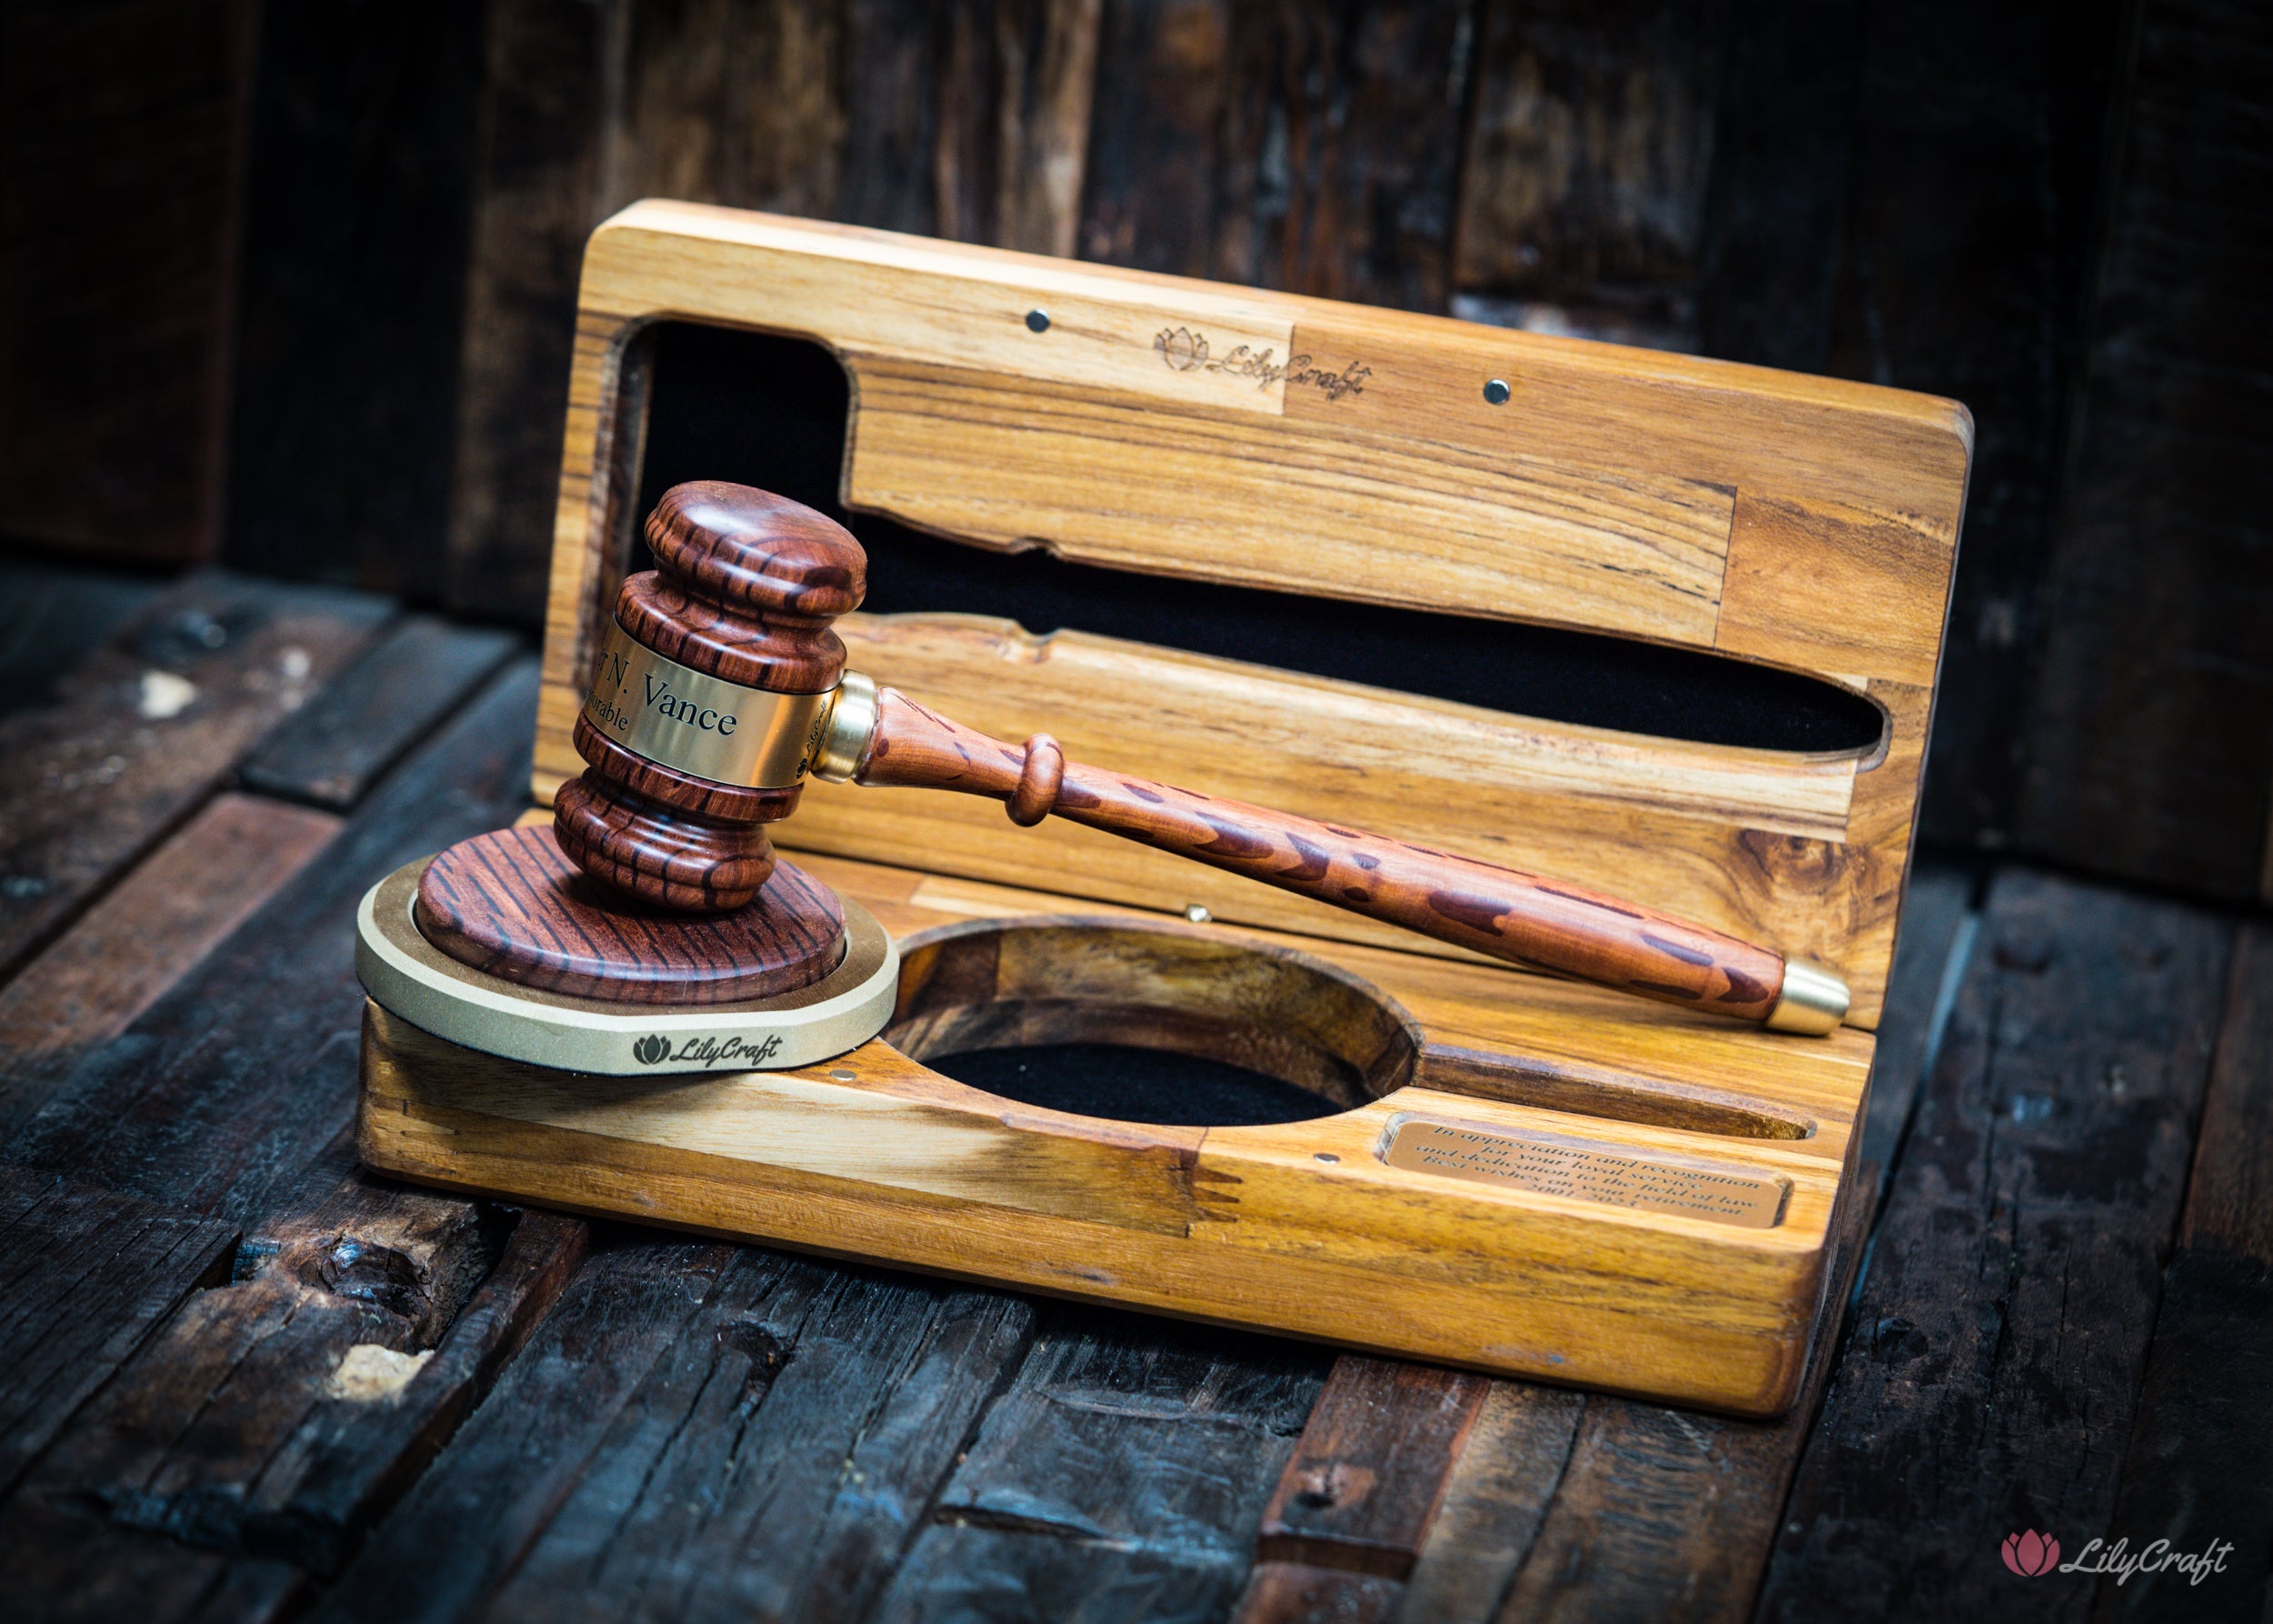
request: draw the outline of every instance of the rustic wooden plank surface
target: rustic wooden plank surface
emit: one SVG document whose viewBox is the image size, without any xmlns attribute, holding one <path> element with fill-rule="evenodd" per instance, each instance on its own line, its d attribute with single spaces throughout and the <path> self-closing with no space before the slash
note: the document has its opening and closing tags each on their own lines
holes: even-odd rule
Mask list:
<svg viewBox="0 0 2273 1624">
<path fill-rule="evenodd" d="M 444 838 L 507 821 L 519 805 L 535 671 L 526 661 L 484 689 L 460 717 L 366 800 L 324 864 L 308 869 L 124 1035 L 84 1062 L 0 1153 L 20 1166 L 68 1165 L 78 1176 L 203 1214 L 220 1210 L 249 1232 L 233 1278 L 187 1299 L 124 1366 L 0 1508 L 0 1547 L 43 1593 L 73 1594 L 71 1574 L 100 1569 L 109 1588 L 86 1593 L 95 1616 L 162 1617 L 218 1605 L 222 1616 L 265 1616 L 344 1561 L 365 1528 L 440 1447 L 566 1282 L 586 1246 L 582 1223 L 402 1189 L 355 1172 L 348 1138 L 362 997 L 351 973 L 351 909 L 369 881 Z"/>
<path fill-rule="evenodd" d="M 239 1237 L 235 1225 L 180 1213 L 46 1175 L 0 1167 L 0 1494 L 6 1493 L 88 1397 L 130 1358 L 154 1327 L 194 1290 L 225 1280 Z"/>
<path fill-rule="evenodd" d="M 265 1214 L 351 1120 L 363 996 L 353 971 L 353 911 L 364 890 L 395 867 L 462 837 L 508 823 L 523 804 L 517 772 L 526 770 L 533 667 L 525 661 L 488 686 L 433 743 L 369 798 L 317 865 L 307 869 L 124 1035 L 93 1055 L 0 1149 L 0 1158 L 31 1168 L 70 1168 L 75 1176 L 173 1205 L 246 1218 Z"/>
<path fill-rule="evenodd" d="M 1066 1618 L 1202 1619 L 1222 1617 L 1238 1595 L 1263 1509 L 1320 1387 L 1330 1358 L 1316 1348 L 1096 1311 L 1052 1308 L 1042 1313 L 1032 1349 L 937 1495 L 928 1519 L 869 1616 L 880 1623 L 947 1616 L 1046 1621 Z"/>
<path fill-rule="evenodd" d="M 37 1097 L 15 1079 L 35 1059 L 49 1070 L 61 1055 L 115 1038 L 176 980 L 318 855 L 340 827 L 338 818 L 309 809 L 224 792 L 208 803 L 0 991 L 0 1125 L 13 1122 Z"/>
<path fill-rule="evenodd" d="M 73 567 L 12 558 L 0 558 L 0 600 L 10 606 L 5 621 L 0 624 L 0 717 L 50 704 L 73 667 L 158 596 L 167 582 L 160 576 Z"/>
<path fill-rule="evenodd" d="M 2075 1544 L 2063 1543 L 2069 1560 L 2081 1552 L 2084 1533 L 2126 1539 L 2134 1552 L 2169 1540 L 2172 1550 L 2198 1554 L 2223 1541 L 2231 1545 L 2218 1572 L 2191 1583 L 2185 1574 L 2145 1571 L 2120 1583 L 2101 1579 L 2092 1614 L 2097 1620 L 2258 1619 L 2273 1570 L 2273 1488 L 2263 1463 L 2273 1457 L 2273 1178 L 2268 1178 L 2268 1145 L 2273 1145 L 2273 930 L 2261 921 L 2245 926 L 2237 941 L 2232 979 L 2180 1230 L 2180 1248 L 2164 1271 L 2162 1293 L 2114 1511 L 2105 1530 L 2081 1529 Z"/>
<path fill-rule="evenodd" d="M 1507 0 L 1477 7 L 1474 106 L 1467 128 L 1455 251 L 1456 314 L 1529 328 L 1680 350 L 1697 348 L 1697 279 L 1708 184 L 1712 175 L 1724 7 L 1661 0 L 1520 5 Z"/>
<path fill-rule="evenodd" d="M 1581 1391 L 1495 1380 L 1486 1397 L 1466 1444 L 1448 1476 L 1442 1502 L 1401 1592 L 1397 1617 L 1412 1624 L 1491 1619 L 1536 1541 L 1569 1458 L 1589 1398 Z"/>
<path fill-rule="evenodd" d="M 1939 711 L 1922 826 L 1929 837 L 1992 846 L 2012 839 L 2022 763 L 2019 750 L 2038 653 L 2051 611 L 2040 590 L 2058 507 L 2076 364 L 2072 325 L 2091 270 L 2109 84 L 2126 25 L 2127 0 L 2016 0 L 1987 7 L 1944 0 L 1925 5 L 1866 5 L 1861 74 L 1856 85 L 1856 143 L 1827 371 L 1943 394 L 1968 404 L 1978 432 L 1960 571 L 1949 623 L 1941 692 L 1965 698 Z"/>
<path fill-rule="evenodd" d="M 744 1250 L 623 1408 L 583 1476 L 485 1611 L 496 1619 L 618 1619 L 638 1612 L 690 1619 L 860 1616 L 886 1581 L 962 1444 L 1026 1350 L 1032 1312 L 1021 1300 Z"/>
<path fill-rule="evenodd" d="M 2273 341 L 2253 311 L 2273 270 L 2273 231 L 2263 206 L 2273 166 L 2263 125 L 2273 14 L 2244 0 L 2158 0 L 2140 5 L 2128 84 L 2118 102 L 2121 150 L 2094 299 L 2062 527 L 2043 588 L 2048 637 L 2030 714 L 2018 833 L 2027 848 L 2095 868 L 2230 898 L 2273 897 L 2267 844 L 2273 790 L 2273 573 L 2266 567 L 2266 509 L 2273 482 L 2261 449 L 2273 429 Z"/>
<path fill-rule="evenodd" d="M 1875 1054 L 1859 1158 L 1884 1169 L 1890 1168 L 1909 1125 L 1919 1089 L 1943 1036 L 1956 990 L 1955 976 L 1961 975 L 1978 925 L 1969 908 L 1978 877 L 1958 866 L 1921 861 L 1911 873 L 1899 922 L 1895 957 Z"/>
<path fill-rule="evenodd" d="M 1468 6 L 1446 1 L 1321 7 L 1237 5 L 1222 0 L 1119 0 L 1106 6 L 1093 118 L 1092 160 L 1076 246 L 1085 258 L 1429 311 L 1446 307 L 1461 120 L 1467 95 Z"/>
<path fill-rule="evenodd" d="M 1317 1618 L 1387 1618 L 1394 1614 L 1453 1471 L 1494 1383 L 1481 1376 L 1388 1359 L 1346 1354 L 1337 1361 L 1264 1513 L 1252 1569 L 1235 1617 L 1242 1624 Z"/>
<path fill-rule="evenodd" d="M 434 730 L 480 683 L 521 647 L 520 640 L 506 631 L 455 626 L 429 616 L 413 616 L 390 627 L 315 698 L 270 735 L 239 769 L 239 781 L 250 789 L 338 811 L 350 809 L 378 777 Z"/>
<path fill-rule="evenodd" d="M 589 1262 L 569 1283 L 556 1306 L 482 1405 L 316 1606 L 313 1618 L 424 1624 L 478 1616 L 490 1594 L 514 1569 L 577 1482 L 628 1402 L 704 1305 L 738 1255 L 736 1248 L 713 1243 L 638 1237 L 606 1228 Z"/>
<path fill-rule="evenodd" d="M 2107 1527 L 2155 1308 L 2160 1263 L 2173 1234 L 2225 987 L 2231 927 L 2197 910 L 2009 868 L 1997 876 L 1950 1030 L 1893 1178 L 1854 1319 L 1791 1499 L 1760 1605 L 1763 1619 L 2073 1616 L 2083 1605 L 2084 1580 L 2058 1576 L 2018 1588 L 1997 1555 L 2006 1535 L 2032 1528 L 2067 1538 Z"/>
<path fill-rule="evenodd" d="M 578 1250 L 562 1236 L 583 1227 L 547 1216 L 509 1257 L 504 1222 L 475 1202 L 403 1190 L 355 1173 L 345 1146 L 314 1168 L 281 1212 L 254 1223 L 232 1278 L 187 1300 L 73 1422 L 0 1510 L 0 1544 L 15 1562 L 65 1560 L 45 1514 L 75 1514 L 91 1523 L 85 1545 L 148 1547 L 130 1534 L 153 1534 L 198 1549 L 284 1559 L 318 1574 L 335 1569 L 358 1520 L 441 1442 L 488 1374 L 547 1305 Z M 488 1293 L 487 1312 L 465 1313 L 478 1290 Z"/>
<path fill-rule="evenodd" d="M 1459 1457 L 1491 1383 L 1481 1376 L 1400 1361 L 1346 1354 L 1337 1361 L 1265 1512 L 1257 1549 L 1257 1560 L 1343 1569 L 1401 1580 L 1407 1576 L 1435 1514 L 1453 1464 Z"/>
<path fill-rule="evenodd" d="M 390 612 L 380 599 L 208 573 L 185 578 L 72 672 L 53 704 L 0 721 L 0 758 L 9 765 L 0 793 L 0 977 L 15 969 L 213 792 L 245 750 L 349 661 Z"/>
</svg>

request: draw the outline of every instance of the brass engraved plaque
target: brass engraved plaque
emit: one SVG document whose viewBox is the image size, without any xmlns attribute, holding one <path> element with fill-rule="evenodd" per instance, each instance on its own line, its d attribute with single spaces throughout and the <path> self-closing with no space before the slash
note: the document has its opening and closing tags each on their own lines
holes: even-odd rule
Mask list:
<svg viewBox="0 0 2273 1624">
<path fill-rule="evenodd" d="M 818 742 L 831 694 L 782 695 L 754 689 L 699 673 L 640 645 L 613 621 L 596 662 L 584 713 L 600 733 L 634 754 L 714 782 L 752 787 L 786 787 L 798 783 Z"/>
<path fill-rule="evenodd" d="M 1757 1228 L 1774 1228 L 1780 1220 L 1788 1186 L 1776 1176 L 1634 1154 L 1628 1148 L 1547 1135 L 1521 1135 L 1407 1118 L 1394 1127 L 1383 1158 L 1390 1167 L 1562 1197 Z"/>
</svg>

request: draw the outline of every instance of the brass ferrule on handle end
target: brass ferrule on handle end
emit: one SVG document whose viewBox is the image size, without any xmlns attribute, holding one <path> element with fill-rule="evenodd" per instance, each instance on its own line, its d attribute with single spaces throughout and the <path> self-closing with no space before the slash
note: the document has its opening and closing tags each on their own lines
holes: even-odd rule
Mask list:
<svg viewBox="0 0 2273 1624">
<path fill-rule="evenodd" d="M 807 769 L 812 776 L 826 782 L 847 782 L 856 775 L 875 732 L 878 717 L 876 683 L 866 675 L 846 669 L 843 674 L 821 724 Z"/>
<path fill-rule="evenodd" d="M 1827 1035 L 1841 1026 L 1850 1005 L 1850 990 L 1843 979 L 1827 967 L 1806 959 L 1793 957 L 1786 960 L 1784 979 L 1778 999 L 1763 1023 L 1767 1029 L 1819 1037 Z"/>
</svg>

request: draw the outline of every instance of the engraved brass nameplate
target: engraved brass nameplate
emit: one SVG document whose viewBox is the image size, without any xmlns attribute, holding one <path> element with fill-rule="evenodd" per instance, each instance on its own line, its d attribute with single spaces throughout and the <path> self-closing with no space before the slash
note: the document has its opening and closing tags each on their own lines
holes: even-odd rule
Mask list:
<svg viewBox="0 0 2273 1624">
<path fill-rule="evenodd" d="M 1779 1221 L 1787 1191 L 1786 1182 L 1770 1175 L 1703 1167 L 1631 1154 L 1617 1147 L 1551 1136 L 1522 1136 L 1408 1118 L 1394 1128 L 1383 1158 L 1392 1167 L 1556 1196 L 1758 1228 L 1772 1228 Z"/>
<path fill-rule="evenodd" d="M 697 672 L 642 646 L 612 621 L 594 669 L 584 714 L 604 736 L 636 756 L 717 783 L 757 788 L 786 787 L 800 782 L 816 746 L 831 694 L 785 695 L 765 692 Z"/>
</svg>

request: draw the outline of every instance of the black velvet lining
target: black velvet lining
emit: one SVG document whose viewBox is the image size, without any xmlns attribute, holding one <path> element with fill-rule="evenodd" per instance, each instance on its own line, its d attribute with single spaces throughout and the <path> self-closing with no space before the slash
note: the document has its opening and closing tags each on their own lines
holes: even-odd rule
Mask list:
<svg viewBox="0 0 2273 1624">
<path fill-rule="evenodd" d="M 844 521 L 870 553 L 867 608 L 877 613 L 942 610 L 1008 617 L 1036 634 L 1070 627 L 1553 720 L 1713 744 L 1808 752 L 1865 750 L 1881 737 L 1881 715 L 1868 701 L 1827 684 L 1746 663 L 1605 636 L 1173 579 L 1064 562 L 1039 551 L 1006 555 L 950 542 L 872 515 L 847 515 L 836 502 L 850 392 L 842 366 L 820 345 L 689 324 L 667 324 L 656 333 L 652 409 L 639 502 L 643 516 L 672 484 L 698 477 L 738 481 L 785 494 Z"/>
<path fill-rule="evenodd" d="M 975 1051 L 925 1058 L 926 1066 L 970 1087 L 1030 1106 L 1120 1121 L 1197 1127 L 1234 1127 L 1304 1120 L 1335 1114 L 1343 1108 L 1285 1080 L 1219 1061 L 1162 1050 L 1095 1043 L 1068 1043 Z"/>
</svg>

